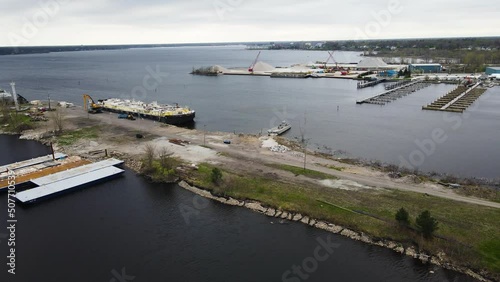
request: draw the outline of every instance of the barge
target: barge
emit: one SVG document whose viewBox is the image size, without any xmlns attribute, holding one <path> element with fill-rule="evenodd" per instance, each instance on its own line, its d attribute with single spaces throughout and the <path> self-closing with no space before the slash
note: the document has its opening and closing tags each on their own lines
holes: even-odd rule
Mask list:
<svg viewBox="0 0 500 282">
<path fill-rule="evenodd" d="M 114 98 L 111 99 L 99 100 L 97 104 L 99 105 L 102 110 L 112 112 L 123 114 L 130 114 L 137 117 L 146 118 L 169 124 L 176 125 L 193 122 L 195 115 L 195 111 L 187 107 L 181 107 L 177 104 L 173 105 L 163 104 L 159 104 L 158 102 L 146 103 L 140 101 L 130 100 L 125 100 Z"/>
</svg>

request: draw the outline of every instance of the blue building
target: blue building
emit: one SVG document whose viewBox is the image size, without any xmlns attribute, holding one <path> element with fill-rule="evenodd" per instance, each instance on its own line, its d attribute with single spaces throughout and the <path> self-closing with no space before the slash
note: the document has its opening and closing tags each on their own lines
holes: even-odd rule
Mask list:
<svg viewBox="0 0 500 282">
<path fill-rule="evenodd" d="M 410 63 L 409 68 L 411 72 L 420 73 L 437 73 L 442 72 L 442 65 L 440 64 L 411 64 Z"/>
<path fill-rule="evenodd" d="M 487 67 L 485 72 L 486 72 L 487 75 L 498 74 L 500 74 L 500 67 Z"/>
</svg>

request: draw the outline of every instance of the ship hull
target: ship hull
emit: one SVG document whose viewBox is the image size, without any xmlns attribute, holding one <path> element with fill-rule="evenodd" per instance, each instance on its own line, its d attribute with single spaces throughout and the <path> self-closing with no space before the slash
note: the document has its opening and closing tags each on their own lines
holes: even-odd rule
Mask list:
<svg viewBox="0 0 500 282">
<path fill-rule="evenodd" d="M 150 119 L 155 121 L 159 121 L 163 123 L 174 125 L 179 125 L 193 122 L 195 117 L 195 112 L 186 114 L 178 114 L 169 116 L 161 117 L 150 115 L 136 113 L 134 112 L 126 111 L 104 107 L 102 108 L 105 112 L 106 111 L 123 114 L 131 114 L 136 117 L 139 118 L 145 118 Z"/>
</svg>

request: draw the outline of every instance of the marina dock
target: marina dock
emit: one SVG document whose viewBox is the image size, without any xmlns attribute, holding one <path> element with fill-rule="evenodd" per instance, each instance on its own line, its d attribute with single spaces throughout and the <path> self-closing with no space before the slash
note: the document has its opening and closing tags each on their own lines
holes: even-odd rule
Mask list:
<svg viewBox="0 0 500 282">
<path fill-rule="evenodd" d="M 29 181 L 33 183 L 33 184 L 39 186 L 38 187 L 16 193 L 16 199 L 22 203 L 30 203 L 51 197 L 59 194 L 68 192 L 77 188 L 94 183 L 99 182 L 117 175 L 121 174 L 125 171 L 115 166 L 123 165 L 123 161 L 112 158 L 102 161 L 85 165 L 35 179 Z"/>
<path fill-rule="evenodd" d="M 369 87 L 377 85 L 381 83 L 386 82 L 386 79 L 377 79 L 377 80 L 365 82 L 366 81 L 358 82 L 357 85 L 357 89 L 360 89 Z"/>
<path fill-rule="evenodd" d="M 393 88 L 384 92 L 375 96 L 356 102 L 358 104 L 365 104 L 363 103 L 371 104 L 384 105 L 400 98 L 408 95 L 429 86 L 430 84 L 420 80 L 415 81 L 410 81 L 406 82 L 394 87 L 388 86 L 388 87 Z"/>
<path fill-rule="evenodd" d="M 462 113 L 482 95 L 486 90 L 485 88 L 480 88 L 480 83 L 478 83 L 468 89 L 466 86 L 461 85 L 456 88 L 427 106 L 423 106 L 422 109 L 425 110 L 443 111 L 454 112 Z"/>
</svg>

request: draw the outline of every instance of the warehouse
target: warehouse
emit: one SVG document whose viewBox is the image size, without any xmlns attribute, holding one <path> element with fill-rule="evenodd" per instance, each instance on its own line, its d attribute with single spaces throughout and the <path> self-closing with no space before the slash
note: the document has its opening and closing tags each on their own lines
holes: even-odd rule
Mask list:
<svg viewBox="0 0 500 282">
<path fill-rule="evenodd" d="M 500 67 L 487 67 L 486 69 L 486 73 L 487 75 L 500 74 Z"/>
<path fill-rule="evenodd" d="M 409 68 L 411 72 L 420 73 L 438 73 L 442 71 L 442 65 L 440 64 L 411 64 L 410 63 Z"/>
</svg>

